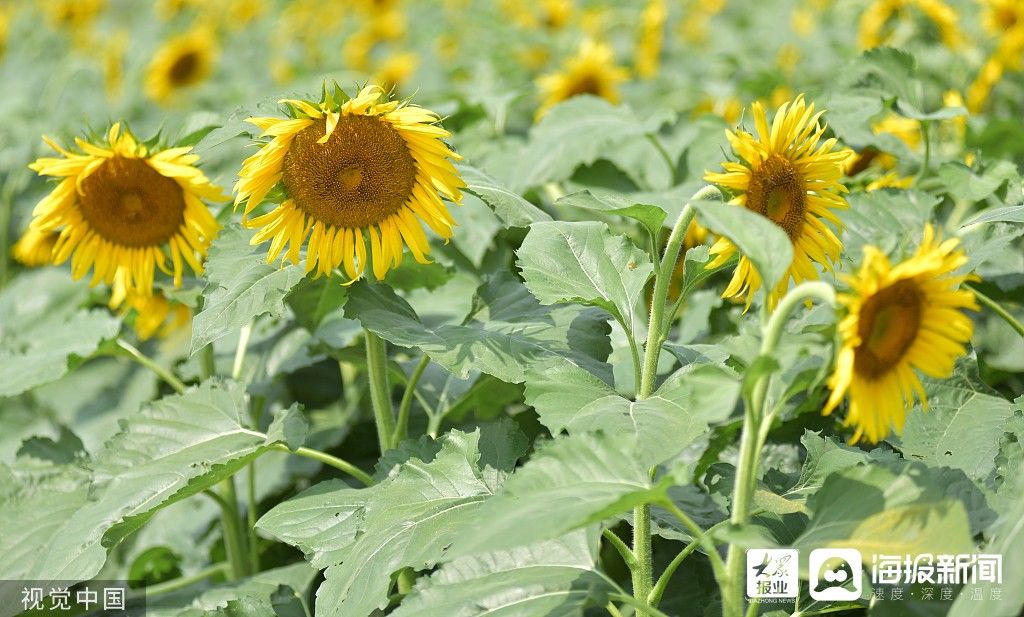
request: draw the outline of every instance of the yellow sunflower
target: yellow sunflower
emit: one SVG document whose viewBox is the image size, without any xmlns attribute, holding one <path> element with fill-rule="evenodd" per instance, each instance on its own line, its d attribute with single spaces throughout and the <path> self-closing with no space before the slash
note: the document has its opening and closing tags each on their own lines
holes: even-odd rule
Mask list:
<svg viewBox="0 0 1024 617">
<path fill-rule="evenodd" d="M 116 307 L 129 295 L 151 295 L 156 268 L 173 277 L 174 286 L 180 286 L 186 262 L 197 274 L 202 272 L 201 261 L 219 226 L 202 199 L 220 201 L 228 199 L 195 165 L 198 159 L 187 146 L 153 151 L 118 123 L 114 123 L 107 132 L 104 144 L 75 139 L 81 153 L 70 152 L 46 137 L 44 141 L 63 156 L 39 158 L 28 167 L 40 174 L 60 179 L 55 189 L 35 206 L 30 229 L 40 234 L 60 231 L 52 252 L 52 263 L 59 264 L 71 259 L 72 276 L 79 279 L 92 269 L 91 285 L 104 283 L 115 286 L 110 306 Z"/>
<path fill-rule="evenodd" d="M 933 24 L 941 40 L 947 47 L 956 48 L 963 42 L 963 36 L 959 28 L 959 16 L 953 8 L 941 0 L 874 0 L 862 13 L 859 25 L 859 40 L 861 48 L 868 49 L 886 44 L 892 32 L 889 23 L 892 18 L 897 17 L 907 9 L 915 8 Z"/>
<path fill-rule="evenodd" d="M 849 150 L 833 150 L 837 139 L 822 140 L 826 128 L 817 122 L 823 112 L 815 113 L 813 104 L 807 106 L 802 95 L 778 108 L 770 129 L 763 105 L 755 102 L 751 108 L 758 136 L 742 131 L 726 131 L 727 138 L 740 161 L 723 163 L 724 173 L 706 172 L 705 180 L 729 189 L 736 195 L 732 202 L 767 217 L 785 231 L 793 246 L 793 260 L 786 275 L 768 295 L 769 308 L 773 306 L 789 287 L 790 278 L 796 283 L 819 278 L 815 261 L 829 271 L 841 252 L 842 244 L 826 221 L 838 228 L 842 226 L 834 211 L 849 206 L 842 194 L 847 190 L 840 181 Z M 762 283 L 760 275 L 746 257 L 741 256 L 736 270 L 722 297 L 745 298 L 748 309 Z M 708 268 L 720 267 L 738 252 L 736 246 L 724 236 L 713 244 Z"/>
<path fill-rule="evenodd" d="M 59 236 L 59 232 L 53 231 L 41 232 L 36 229 L 29 227 L 11 248 L 11 253 L 15 260 L 28 267 L 37 267 L 50 264 L 52 260 L 53 249 Z"/>
<path fill-rule="evenodd" d="M 213 70 L 217 54 L 215 34 L 207 27 L 197 27 L 191 31 L 168 40 L 156 53 L 147 68 L 145 80 L 145 93 L 152 99 L 161 103 L 170 102 L 176 94 L 207 79 Z"/>
<path fill-rule="evenodd" d="M 565 62 L 561 71 L 542 76 L 537 81 L 541 96 L 542 103 L 537 113 L 539 118 L 551 107 L 560 102 L 578 95 L 589 94 L 603 98 L 614 104 L 619 102 L 620 96 L 617 86 L 628 78 L 628 71 L 614 63 L 614 53 L 609 45 L 588 39 L 582 42 L 576 54 Z"/>
<path fill-rule="evenodd" d="M 140 340 L 147 340 L 155 336 L 163 338 L 190 323 L 191 311 L 187 305 L 168 299 L 162 292 L 158 291 L 148 296 L 138 295 L 127 296 L 121 312 L 122 316 L 134 311 L 135 315 L 133 323 L 133 327 Z"/>
<path fill-rule="evenodd" d="M 244 203 L 246 217 L 273 192 L 277 207 L 244 223 L 259 230 L 251 240 L 254 245 L 270 240 L 268 263 L 280 255 L 296 264 L 300 258 L 300 249 L 307 236 L 306 272 L 316 269 L 318 275 L 328 275 L 340 265 L 351 280 L 361 276 L 370 262 L 377 280 L 402 261 L 404 241 L 418 262 L 426 263 L 430 248 L 420 220 L 447 241 L 455 224 L 441 197 L 459 204 L 464 185 L 451 161 L 461 159 L 442 141 L 451 135 L 439 125 L 437 114 L 405 102 L 385 100 L 380 86 L 367 86 L 350 100 L 337 87 L 333 94 L 326 91 L 320 104 L 299 100 L 283 100 L 295 116 L 288 119 L 265 117 L 248 119 L 272 139 L 244 162 L 236 188 L 236 205 Z"/>
<path fill-rule="evenodd" d="M 640 24 L 634 62 L 636 73 L 642 78 L 650 78 L 655 76 L 658 71 L 664 36 L 664 28 L 668 15 L 668 8 L 666 0 L 648 0 L 648 1 L 640 16 Z"/>
<path fill-rule="evenodd" d="M 930 225 L 925 228 L 922 242 L 912 257 L 893 267 L 882 252 L 871 246 L 864 248 L 864 259 L 858 274 L 844 277 L 851 291 L 838 297 L 848 312 L 839 325 L 842 342 L 835 371 L 828 382 L 832 392 L 823 412 L 829 415 L 848 392 L 850 401 L 845 424 L 857 427 L 852 442 L 865 438 L 871 442 L 878 442 L 892 430 L 900 434 L 904 425 L 906 410 L 912 406 L 915 396 L 927 409 L 927 398 L 915 370 L 934 378 L 944 378 L 951 374 L 956 358 L 965 353 L 965 345 L 972 337 L 973 323 L 961 309 L 979 310 L 971 290 L 958 288 L 972 275 L 954 274 L 967 260 L 956 239 L 940 240 Z"/>
</svg>

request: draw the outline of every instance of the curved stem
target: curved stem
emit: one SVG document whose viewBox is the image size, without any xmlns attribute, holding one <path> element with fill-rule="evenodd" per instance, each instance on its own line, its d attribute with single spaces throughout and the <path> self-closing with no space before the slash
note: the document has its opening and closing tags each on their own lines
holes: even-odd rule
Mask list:
<svg viewBox="0 0 1024 617">
<path fill-rule="evenodd" d="M 393 448 L 393 439 L 395 432 L 395 421 L 388 378 L 387 355 L 386 342 L 371 331 L 364 329 L 368 373 L 372 406 L 374 412 L 381 455 Z"/>
<path fill-rule="evenodd" d="M 707 552 L 710 547 L 708 554 L 710 560 L 712 552 L 717 558 L 717 566 L 713 564 L 716 574 L 720 573 L 724 574 L 724 564 L 718 554 L 713 542 L 709 542 L 711 533 L 720 527 L 730 522 L 726 519 L 710 527 L 702 533 L 702 537 L 695 536 L 673 560 L 668 565 L 658 579 L 648 598 L 648 603 L 654 607 L 658 606 L 673 575 L 685 559 L 699 546 L 704 546 Z"/>
<path fill-rule="evenodd" d="M 138 363 L 151 371 L 173 388 L 179 394 L 183 393 L 186 389 L 186 385 L 171 372 L 158 364 L 135 347 L 118 337 L 116 344 Z"/>
<path fill-rule="evenodd" d="M 227 574 L 231 566 L 226 562 L 222 562 L 207 567 L 192 574 L 183 576 L 169 581 L 148 586 L 142 590 L 147 597 L 165 594 L 185 588 L 205 579 L 210 578 L 219 574 Z"/>
<path fill-rule="evenodd" d="M 294 454 L 315 460 L 335 468 L 355 478 L 366 486 L 371 486 L 374 482 L 371 476 L 351 463 L 321 451 L 306 447 L 300 447 L 295 450 L 289 449 L 287 445 L 279 442 L 269 446 L 273 449 Z"/>
<path fill-rule="evenodd" d="M 416 390 L 417 385 L 420 379 L 430 362 L 430 357 L 424 353 L 407 382 L 405 388 L 402 399 L 399 406 L 398 417 L 392 441 L 396 445 L 406 439 L 408 435 L 408 423 L 412 403 Z"/>
<path fill-rule="evenodd" d="M 604 529 L 602 533 L 603 537 L 613 546 L 620 555 L 624 562 L 631 572 L 635 569 L 636 563 L 636 557 L 630 549 L 621 538 L 610 529 Z"/>
<path fill-rule="evenodd" d="M 981 292 L 974 286 L 965 284 L 964 286 L 972 292 L 982 304 L 986 306 L 1010 325 L 1019 335 L 1024 336 L 1024 325 L 1019 321 L 1001 305 L 998 302 Z"/>
</svg>

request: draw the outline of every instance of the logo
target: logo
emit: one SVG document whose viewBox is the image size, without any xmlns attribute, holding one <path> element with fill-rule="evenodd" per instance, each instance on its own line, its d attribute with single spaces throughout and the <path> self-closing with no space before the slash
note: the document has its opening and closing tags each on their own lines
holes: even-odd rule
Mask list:
<svg viewBox="0 0 1024 617">
<path fill-rule="evenodd" d="M 812 550 L 809 560 L 810 593 L 811 599 L 825 601 L 849 601 L 861 598 L 863 569 L 860 552 L 854 549 L 823 549 Z"/>
<path fill-rule="evenodd" d="M 799 592 L 798 553 L 797 549 L 749 549 L 746 553 L 746 590 L 748 598 L 796 598 Z"/>
</svg>

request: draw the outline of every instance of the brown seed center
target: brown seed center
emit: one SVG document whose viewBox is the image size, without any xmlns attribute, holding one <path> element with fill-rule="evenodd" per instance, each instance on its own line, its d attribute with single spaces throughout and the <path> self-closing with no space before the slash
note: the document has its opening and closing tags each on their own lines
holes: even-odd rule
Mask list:
<svg viewBox="0 0 1024 617">
<path fill-rule="evenodd" d="M 753 170 L 747 191 L 747 207 L 767 217 L 785 230 L 791 241 L 796 241 L 802 233 L 805 218 L 807 194 L 803 178 L 788 159 L 778 154 L 774 154 L 762 162 L 758 169 Z"/>
<path fill-rule="evenodd" d="M 301 209 L 318 221 L 342 228 L 363 228 L 379 223 L 400 210 L 410 197 L 416 178 L 416 163 L 404 138 L 388 123 L 376 117 L 359 115 L 341 116 L 334 131 L 324 145 L 316 142 L 324 135 L 325 122 L 318 121 L 297 134 L 284 158 L 282 180 L 287 193 Z"/>
<path fill-rule="evenodd" d="M 169 79 L 171 83 L 177 86 L 182 86 L 187 85 L 196 80 L 199 71 L 200 63 L 200 58 L 198 53 L 194 51 L 188 51 L 176 58 L 173 62 L 169 71 Z"/>
<path fill-rule="evenodd" d="M 78 204 L 83 218 L 98 235 L 115 244 L 132 247 L 162 245 L 178 232 L 183 223 L 185 206 L 183 191 L 176 181 L 160 174 L 141 159 L 116 156 L 105 161 L 82 182 Z"/>
<path fill-rule="evenodd" d="M 571 97 L 579 95 L 588 94 L 600 96 L 603 90 L 601 83 L 597 76 L 592 74 L 585 74 L 572 83 L 570 87 L 568 96 Z"/>
<path fill-rule="evenodd" d="M 861 308 L 858 331 L 861 342 L 855 352 L 855 372 L 870 378 L 876 378 L 888 372 L 901 360 L 916 338 L 920 326 L 923 309 L 923 295 L 913 280 L 905 278 L 877 292 L 865 301 Z"/>
</svg>

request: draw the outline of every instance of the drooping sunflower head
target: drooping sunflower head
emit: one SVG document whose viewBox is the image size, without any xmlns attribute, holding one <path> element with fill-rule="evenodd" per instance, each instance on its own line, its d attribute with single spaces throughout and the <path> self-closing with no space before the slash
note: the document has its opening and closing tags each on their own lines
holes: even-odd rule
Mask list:
<svg viewBox="0 0 1024 617">
<path fill-rule="evenodd" d="M 831 271 L 843 247 L 829 223 L 837 229 L 842 226 L 834 211 L 849 206 L 842 194 L 847 191 L 841 181 L 849 151 L 835 149 L 836 138 L 823 139 L 826 127 L 818 123 L 822 112 L 815 113 L 814 104 L 806 105 L 801 94 L 793 101 L 782 105 L 776 113 L 770 127 L 762 104 L 754 103 L 751 109 L 757 135 L 742 130 L 725 132 L 738 161 L 723 162 L 724 173 L 706 172 L 705 180 L 730 190 L 735 196 L 732 202 L 765 216 L 785 231 L 792 244 L 794 257 L 787 274 L 768 295 L 769 306 L 773 306 L 787 290 L 791 280 L 797 283 L 819 278 L 815 263 Z M 737 268 L 722 297 L 744 298 L 748 308 L 762 283 L 760 276 L 749 260 L 741 255 Z M 722 236 L 710 249 L 713 258 L 707 268 L 722 266 L 738 252 L 736 246 Z"/>
<path fill-rule="evenodd" d="M 616 64 L 612 48 L 606 44 L 587 39 L 582 42 L 576 54 L 565 62 L 561 71 L 542 76 L 536 81 L 540 91 L 542 103 L 537 113 L 539 117 L 555 104 L 578 95 L 589 94 L 603 98 L 614 104 L 618 103 L 620 96 L 618 88 L 619 84 L 628 78 L 628 72 Z"/>
<path fill-rule="evenodd" d="M 29 267 L 37 267 L 52 264 L 53 249 L 59 236 L 59 232 L 53 231 L 42 232 L 36 229 L 29 227 L 11 248 L 11 254 L 20 263 Z"/>
<path fill-rule="evenodd" d="M 76 137 L 77 152 L 63 148 L 48 138 L 43 139 L 62 156 L 39 158 L 28 167 L 42 175 L 58 178 L 57 186 L 35 207 L 30 229 L 39 234 L 59 233 L 51 253 L 52 263 L 59 264 L 71 259 L 72 276 L 79 279 L 92 269 L 91 284 L 105 283 L 116 286 L 110 305 L 117 307 L 128 293 L 145 297 L 151 294 L 156 269 L 172 277 L 175 286 L 180 286 L 186 262 L 197 274 L 202 271 L 201 261 L 219 226 L 203 200 L 223 201 L 227 198 L 195 165 L 199 158 L 186 147 L 160 149 L 157 145 L 140 143 L 129 130 L 115 122 L 103 137 L 88 141 Z"/>
<path fill-rule="evenodd" d="M 280 255 L 296 264 L 300 258 L 300 250 L 307 236 L 306 271 L 328 276 L 340 265 L 350 279 L 358 279 L 370 265 L 377 280 L 401 263 L 405 243 L 417 261 L 425 264 L 430 250 L 421 222 L 445 239 L 451 238 L 454 222 L 441 197 L 459 204 L 464 184 L 451 162 L 460 158 L 442 141 L 451 135 L 438 124 L 438 115 L 404 101 L 386 100 L 380 86 L 366 86 L 351 100 L 337 86 L 332 94 L 325 86 L 322 101 L 286 100 L 291 118 L 262 117 L 249 119 L 271 139 L 243 164 L 236 190 L 236 205 L 244 204 L 246 226 L 260 230 L 252 238 L 253 245 L 269 240 L 268 263 Z M 268 198 L 277 204 L 271 211 L 251 219 L 247 216 Z"/>
<path fill-rule="evenodd" d="M 973 276 L 955 273 L 968 261 L 956 238 L 942 241 L 930 225 L 925 228 L 921 244 L 910 258 L 894 266 L 882 252 L 872 247 L 866 247 L 861 268 L 855 275 L 844 277 L 851 289 L 838 298 L 848 312 L 839 325 L 842 343 L 835 370 L 828 383 L 832 391 L 823 413 L 830 414 L 848 393 L 850 399 L 845 423 L 856 427 L 854 442 L 864 438 L 875 444 L 891 432 L 901 433 L 907 412 L 916 397 L 926 408 L 927 399 L 916 370 L 934 378 L 945 378 L 951 374 L 957 357 L 965 353 L 965 345 L 972 337 L 973 323 L 962 309 L 978 310 L 974 295 L 969 289 L 960 289 L 961 284 Z"/>
<path fill-rule="evenodd" d="M 145 89 L 147 96 L 160 103 L 168 103 L 181 91 L 200 83 L 209 77 L 213 70 L 217 55 L 216 37 L 210 28 L 200 26 L 184 34 L 171 38 L 156 53 L 147 68 L 145 82 Z"/>
</svg>

